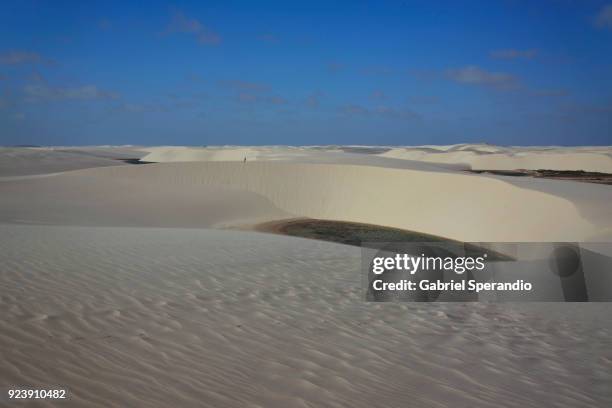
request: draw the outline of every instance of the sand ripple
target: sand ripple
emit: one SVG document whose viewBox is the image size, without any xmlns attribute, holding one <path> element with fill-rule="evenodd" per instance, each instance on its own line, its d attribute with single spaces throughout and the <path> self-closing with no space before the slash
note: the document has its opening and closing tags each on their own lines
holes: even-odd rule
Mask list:
<svg viewBox="0 0 612 408">
<path fill-rule="evenodd" d="M 376 304 L 363 302 L 360 294 L 359 249 L 327 243 L 244 232 L 185 229 L 0 226 L 0 288 L 0 386 L 67 387 L 71 399 L 61 406 L 140 407 L 196 406 L 225 407 L 439 407 L 444 406 L 467 407 L 603 407 L 612 404 L 612 324 L 584 316 L 610 315 L 605 305 L 586 305 L 582 308 L 564 305 L 408 304 Z"/>
</svg>

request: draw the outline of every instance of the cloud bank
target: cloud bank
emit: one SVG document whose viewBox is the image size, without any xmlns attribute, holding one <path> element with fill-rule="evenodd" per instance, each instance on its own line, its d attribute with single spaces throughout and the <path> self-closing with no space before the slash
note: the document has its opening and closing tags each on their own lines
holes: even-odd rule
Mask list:
<svg viewBox="0 0 612 408">
<path fill-rule="evenodd" d="M 96 85 L 87 85 L 79 87 L 66 88 L 56 87 L 56 88 L 45 85 L 26 85 L 24 88 L 25 100 L 29 102 L 54 101 L 71 100 L 98 100 L 119 99 L 120 97 L 119 93 L 99 89 Z"/>
<path fill-rule="evenodd" d="M 490 87 L 498 89 L 505 89 L 514 88 L 518 83 L 517 78 L 510 74 L 499 72 L 491 72 L 474 65 L 468 66 L 456 69 L 450 69 L 446 71 L 446 77 L 453 81 L 461 84 Z"/>
<path fill-rule="evenodd" d="M 599 28 L 603 28 L 612 29 L 612 3 L 604 6 L 596 16 L 594 21 L 594 25 Z"/>
<path fill-rule="evenodd" d="M 193 18 L 189 18 L 182 12 L 178 11 L 173 14 L 171 21 L 164 32 L 167 36 L 168 34 L 181 33 L 193 35 L 200 44 L 205 45 L 218 45 L 222 40 L 220 35 L 203 25 L 199 20 Z"/>
</svg>

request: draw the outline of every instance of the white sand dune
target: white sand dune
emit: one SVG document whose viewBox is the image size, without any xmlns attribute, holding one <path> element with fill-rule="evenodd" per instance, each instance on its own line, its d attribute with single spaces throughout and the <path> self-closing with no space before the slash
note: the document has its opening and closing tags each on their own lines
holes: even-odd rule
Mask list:
<svg viewBox="0 0 612 408">
<path fill-rule="evenodd" d="M 374 157 L 397 159 L 435 164 L 447 169 L 498 170 L 532 169 L 567 170 L 579 170 L 612 173 L 612 147 L 505 147 L 482 144 L 461 144 L 445 146 L 381 147 L 382 152 L 376 153 L 374 147 L 343 147 L 337 146 L 323 147 L 298 147 L 276 146 L 252 147 L 154 147 L 145 149 L 148 153 L 142 160 L 158 162 L 201 161 L 242 161 L 246 158 L 249 161 L 283 160 L 305 162 L 349 162 L 353 164 L 380 165 L 387 167 L 403 167 L 392 162 L 376 161 Z M 355 152 L 366 153 L 370 149 L 374 154 L 350 154 Z"/>
<path fill-rule="evenodd" d="M 0 179 L 5 177 L 46 174 L 88 168 L 122 165 L 124 163 L 116 159 L 138 158 L 146 154 L 136 148 L 98 147 L 56 147 L 52 148 L 44 147 L 21 148 L 15 147 L 0 147 Z"/>
<path fill-rule="evenodd" d="M 322 146 L 302 147 L 281 146 L 249 147 L 182 147 L 162 147 L 144 148 L 148 153 L 141 160 L 153 162 L 243 162 L 246 157 L 246 162 L 259 161 L 280 161 L 296 163 L 353 164 L 380 167 L 438 171 L 454 170 L 461 167 L 451 163 L 427 163 L 420 161 L 399 159 L 375 154 L 379 149 L 368 147 L 338 147 L 334 146 L 326 147 Z M 365 154 L 372 149 L 375 153 Z M 381 151 L 388 151 L 384 147 Z"/>
<path fill-rule="evenodd" d="M 411 148 L 395 148 L 380 154 L 384 157 L 437 163 L 462 165 L 469 169 L 478 170 L 507 170 L 530 169 L 569 170 L 581 170 L 608 173 L 612 173 L 612 148 L 538 148 L 534 149 L 520 148 L 499 148 L 494 146 L 466 145 L 456 146 L 436 151 L 419 147 Z"/>
<path fill-rule="evenodd" d="M 612 190 L 611 186 L 562 181 L 477 175 L 455 170 L 465 164 L 428 162 L 383 156 L 385 149 L 356 146 L 349 147 L 159 148 L 110 147 L 43 149 L 0 153 L 0 231 L 0 387 L 66 388 L 71 399 L 60 403 L 40 402 L 40 406 L 147 407 L 446 407 L 609 407 L 612 403 L 612 328 L 609 305 L 373 304 L 361 298 L 359 248 L 309 240 L 219 228 L 242 226 L 299 216 L 373 223 L 469 241 L 612 241 Z M 478 144 L 418 148 L 439 154 L 508 155 L 508 149 Z M 605 149 L 537 148 L 534 154 L 550 150 L 562 155 L 608 154 Z M 114 158 L 138 157 L 163 164 L 125 165 Z"/>
<path fill-rule="evenodd" d="M 106 173 L 103 168 L 81 170 L 45 177 L 0 181 L 0 222 L 40 224 L 106 226 L 179 227 L 193 228 L 212 227 L 220 224 L 251 223 L 290 217 L 287 213 L 274 206 L 267 198 L 249 191 L 221 185 L 195 185 L 191 183 L 189 173 L 182 174 L 170 171 L 169 176 L 175 178 L 157 181 L 155 172 L 151 178 L 144 172 L 134 171 L 141 167 L 151 169 L 151 165 L 143 166 L 117 166 L 118 173 Z"/>
<path fill-rule="evenodd" d="M 70 400 L 47 406 L 104 407 L 401 407 L 405 406 L 432 407 L 605 407 L 612 403 L 609 384 L 612 379 L 610 351 L 612 328 L 609 319 L 594 320 L 587 317 L 605 311 L 595 305 L 582 309 L 583 319 L 562 304 L 556 310 L 480 304 L 375 304 L 362 301 L 359 280 L 360 249 L 321 242 L 245 232 L 184 229 L 11 226 L 0 226 L 3 292 L 0 301 L 0 386 L 21 384 L 30 387 L 66 387 Z"/>
<path fill-rule="evenodd" d="M 465 241 L 584 241 L 605 236 L 612 228 L 612 189 L 603 185 L 583 185 L 581 191 L 590 192 L 582 198 L 575 196 L 572 201 L 563 196 L 564 187 L 572 188 L 575 183 L 548 181 L 559 185 L 554 194 L 538 191 L 538 179 L 531 190 L 493 177 L 365 166 L 255 161 L 251 162 L 192 162 L 164 163 L 141 166 L 123 166 L 81 170 L 52 177 L 12 182 L 0 182 L 0 221 L 87 225 L 171 226 L 181 227 L 241 224 L 286 216 L 296 216 L 370 223 L 413 230 Z"/>
</svg>

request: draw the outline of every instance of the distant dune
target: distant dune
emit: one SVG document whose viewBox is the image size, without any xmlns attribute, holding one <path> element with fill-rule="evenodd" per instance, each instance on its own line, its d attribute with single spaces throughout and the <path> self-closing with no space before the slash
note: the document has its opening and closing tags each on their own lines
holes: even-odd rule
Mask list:
<svg viewBox="0 0 612 408">
<path fill-rule="evenodd" d="M 4 177 L 45 174 L 96 167 L 112 166 L 124 164 L 116 159 L 139 158 L 147 153 L 134 148 L 120 147 L 0 147 L 0 180 Z"/>
<path fill-rule="evenodd" d="M 612 173 L 612 150 L 608 147 L 537 147 L 533 148 L 523 147 L 501 147 L 482 144 L 466 145 L 403 147 L 389 147 L 380 152 L 380 148 L 369 148 L 378 156 L 382 157 L 456 166 L 476 170 L 513 170 L 520 169 L 579 170 L 608 173 Z M 353 148 L 332 146 L 327 148 L 323 147 L 307 148 L 278 146 L 280 147 L 215 147 L 205 148 L 183 147 L 158 147 L 145 149 L 150 153 L 142 159 L 157 162 L 186 161 L 230 161 L 255 160 L 320 160 L 322 156 L 333 154 L 338 158 L 345 157 L 337 153 L 355 152 L 368 153 L 368 147 Z M 358 162 L 363 163 L 367 158 L 353 158 L 354 164 Z"/>
<path fill-rule="evenodd" d="M 472 148 L 445 150 L 435 153 L 417 148 L 398 148 L 382 153 L 381 156 L 387 157 L 438 163 L 447 163 L 462 164 L 473 170 L 510 170 L 523 169 L 578 170 L 608 173 L 612 173 L 612 159 L 609 149 L 572 149 L 566 148 L 533 150 L 514 148 L 498 149 L 491 146 L 484 150 L 477 146 Z"/>
<path fill-rule="evenodd" d="M 581 241 L 606 239 L 612 235 L 612 189 L 604 185 L 578 185 L 574 182 L 525 179 L 476 175 L 445 168 L 432 169 L 431 164 L 407 161 L 404 169 L 396 161 L 365 154 L 351 154 L 335 151 L 320 153 L 316 150 L 294 148 L 234 149 L 228 148 L 208 149 L 170 148 L 156 149 L 142 160 L 158 161 L 164 157 L 173 157 L 176 162 L 136 166 L 126 165 L 75 171 L 48 178 L 0 182 L 0 190 L 5 198 L 0 201 L 0 219 L 5 222 L 18 222 L 87 225 L 197 227 L 246 225 L 277 218 L 298 216 L 368 223 L 400 228 L 466 241 Z M 335 156 L 344 157 L 339 164 L 328 164 Z M 216 161 L 215 157 L 235 157 L 233 161 Z M 213 160 L 191 161 L 196 157 L 207 157 Z M 246 153 L 252 156 L 243 163 Z"/>
</svg>

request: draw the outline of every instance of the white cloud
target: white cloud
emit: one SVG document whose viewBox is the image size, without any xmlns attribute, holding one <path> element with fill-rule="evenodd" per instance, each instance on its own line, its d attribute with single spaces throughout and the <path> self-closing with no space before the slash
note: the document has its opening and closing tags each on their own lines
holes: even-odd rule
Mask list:
<svg viewBox="0 0 612 408">
<path fill-rule="evenodd" d="M 20 51 L 10 51 L 0 55 L 0 64 L 7 65 L 13 65 L 29 63 L 34 64 L 49 62 L 42 58 L 39 54 L 34 52 Z"/>
<path fill-rule="evenodd" d="M 107 99 L 117 99 L 121 96 L 118 93 L 99 89 L 96 85 L 87 85 L 79 87 L 69 88 L 55 88 L 44 85 L 26 85 L 24 88 L 25 99 L 30 102 L 67 100 L 84 100 Z"/>
<path fill-rule="evenodd" d="M 412 111 L 386 106 L 378 106 L 372 109 L 369 109 L 360 105 L 353 104 L 349 104 L 340 107 L 340 113 L 350 116 L 367 116 L 371 115 L 395 119 L 419 119 L 420 115 Z"/>
<path fill-rule="evenodd" d="M 258 100 L 258 96 L 254 94 L 245 92 L 242 92 L 238 94 L 238 100 L 241 102 L 255 102 Z"/>
<path fill-rule="evenodd" d="M 121 105 L 121 109 L 127 112 L 132 113 L 144 113 L 157 112 L 155 113 L 163 112 L 167 112 L 169 111 L 168 107 L 162 104 L 154 103 L 125 103 Z"/>
<path fill-rule="evenodd" d="M 370 95 L 370 99 L 377 100 L 384 100 L 388 97 L 387 96 L 383 91 L 379 90 L 374 90 Z"/>
<path fill-rule="evenodd" d="M 600 11 L 595 18 L 594 23 L 596 27 L 601 28 L 605 28 L 612 29 L 612 4 L 608 4 L 603 7 Z"/>
<path fill-rule="evenodd" d="M 340 112 L 347 115 L 366 115 L 370 113 L 368 109 L 359 105 L 352 104 L 348 104 L 340 107 Z"/>
<path fill-rule="evenodd" d="M 189 18 L 183 13 L 178 11 L 173 14 L 171 21 L 163 34 L 184 33 L 193 35 L 200 44 L 211 45 L 218 45 L 222 40 L 220 35 L 203 25 L 199 20 L 193 18 Z"/>
<path fill-rule="evenodd" d="M 475 66 L 467 66 L 462 68 L 448 70 L 446 73 L 447 78 L 458 83 L 470 85 L 486 86 L 503 89 L 512 88 L 517 85 L 517 78 L 507 73 L 495 72 L 490 72 Z"/>
<path fill-rule="evenodd" d="M 534 49 L 521 50 L 515 49 L 502 49 L 496 50 L 490 52 L 490 57 L 497 59 L 518 59 L 522 58 L 527 59 L 531 59 L 537 56 L 538 51 Z"/>
<path fill-rule="evenodd" d="M 315 108 L 319 106 L 322 98 L 324 97 L 324 93 L 322 92 L 314 92 L 309 95 L 308 96 L 305 101 L 306 105 L 311 108 Z"/>
<path fill-rule="evenodd" d="M 265 96 L 253 93 L 247 92 L 240 92 L 237 97 L 239 102 L 243 102 L 248 103 L 258 102 L 269 103 L 275 105 L 283 105 L 289 103 L 284 97 L 274 95 L 270 96 Z"/>
<path fill-rule="evenodd" d="M 531 93 L 535 96 L 550 97 L 564 97 L 569 95 L 569 92 L 567 90 L 558 88 L 560 89 L 543 89 L 535 90 Z"/>
<path fill-rule="evenodd" d="M 231 88 L 235 90 L 244 91 L 257 92 L 266 91 L 269 89 L 268 85 L 260 83 L 255 82 L 251 82 L 239 80 L 224 80 L 219 82 L 219 84 L 226 87 Z"/>
<path fill-rule="evenodd" d="M 284 98 L 280 96 L 271 96 L 267 98 L 266 97 L 266 101 L 273 104 L 278 105 L 282 105 L 287 103 L 288 101 Z"/>
</svg>

